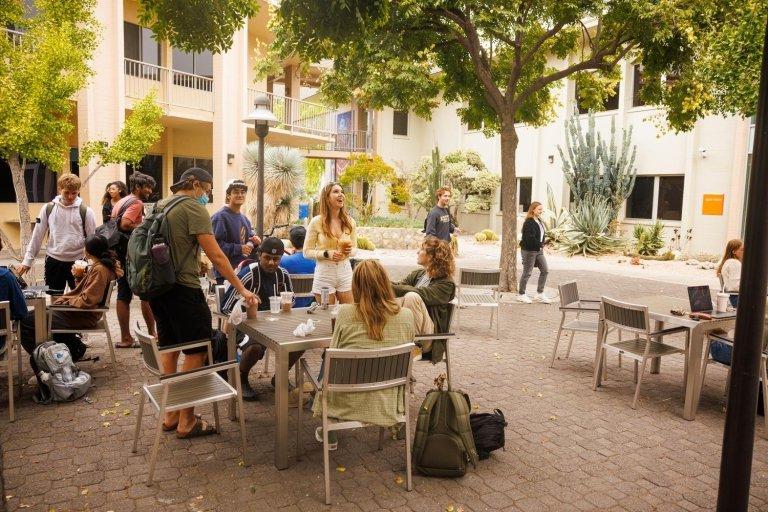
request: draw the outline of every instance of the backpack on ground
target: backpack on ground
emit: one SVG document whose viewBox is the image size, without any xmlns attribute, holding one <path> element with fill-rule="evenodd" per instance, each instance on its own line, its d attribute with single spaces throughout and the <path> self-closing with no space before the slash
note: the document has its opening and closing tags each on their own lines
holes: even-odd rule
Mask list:
<svg viewBox="0 0 768 512">
<path fill-rule="evenodd" d="M 435 389 L 428 392 L 419 410 L 416 432 L 414 439 L 413 452 L 414 467 L 424 475 L 444 477 L 460 477 L 466 473 L 467 462 L 475 466 L 478 458 L 473 438 L 469 419 L 471 407 L 468 395 L 457 391 L 446 391 Z"/>
<path fill-rule="evenodd" d="M 168 224 L 165 220 L 167 215 L 173 207 L 185 200 L 195 200 L 190 197 L 181 195 L 173 198 L 161 208 L 156 204 L 151 214 L 147 215 L 141 225 L 134 229 L 128 242 L 126 254 L 126 274 L 131 290 L 143 300 L 160 295 L 170 290 L 176 282 L 175 270 L 171 256 L 170 242 L 170 230 Z"/>
<path fill-rule="evenodd" d="M 79 213 L 81 218 L 81 222 L 84 236 L 87 236 L 85 227 L 87 211 L 87 206 L 82 203 L 79 206 Z M 46 219 L 49 219 L 50 215 L 57 203 L 53 202 L 49 202 L 46 207 Z"/>
<path fill-rule="evenodd" d="M 40 401 L 44 403 L 73 401 L 83 396 L 92 387 L 92 379 L 89 374 L 79 369 L 74 363 L 68 347 L 64 344 L 53 341 L 48 341 L 40 345 L 34 350 L 33 357 L 38 370 L 37 377 L 40 384 L 40 391 L 42 396 Z"/>
<path fill-rule="evenodd" d="M 105 238 L 110 249 L 117 250 L 120 255 L 124 254 L 126 245 L 130 234 L 125 232 L 120 229 L 120 223 L 123 216 L 129 207 L 138 201 L 135 199 L 129 199 L 123 204 L 115 217 L 111 218 L 96 229 L 95 233 Z"/>
<path fill-rule="evenodd" d="M 503 414 L 499 409 L 494 409 L 493 413 L 474 413 L 470 414 L 470 422 L 473 436 L 477 452 L 480 460 L 484 460 L 489 458 L 491 452 L 500 448 L 504 450 L 505 442 L 505 429 L 507 423 Z"/>
</svg>

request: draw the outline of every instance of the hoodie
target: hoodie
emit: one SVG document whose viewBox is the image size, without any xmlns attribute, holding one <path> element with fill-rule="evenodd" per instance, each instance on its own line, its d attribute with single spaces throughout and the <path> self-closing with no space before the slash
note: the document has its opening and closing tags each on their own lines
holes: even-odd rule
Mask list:
<svg viewBox="0 0 768 512">
<path fill-rule="evenodd" d="M 54 206 L 50 214 L 50 219 L 46 215 L 47 203 L 43 205 L 37 218 L 35 227 L 22 264 L 31 267 L 40 248 L 44 237 L 48 232 L 48 240 L 46 248 L 46 255 L 60 261 L 71 262 L 83 257 L 85 238 L 95 233 L 96 223 L 94 213 L 89 206 L 86 211 L 85 224 L 85 236 L 83 232 L 83 225 L 80 213 L 81 198 L 79 197 L 69 206 L 62 204 L 60 195 L 53 199 Z"/>
</svg>

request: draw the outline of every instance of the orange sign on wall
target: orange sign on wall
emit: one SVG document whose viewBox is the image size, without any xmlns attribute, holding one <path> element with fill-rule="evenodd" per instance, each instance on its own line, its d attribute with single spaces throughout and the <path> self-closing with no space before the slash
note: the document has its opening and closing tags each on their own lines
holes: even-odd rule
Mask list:
<svg viewBox="0 0 768 512">
<path fill-rule="evenodd" d="M 724 209 L 724 194 L 703 194 L 702 211 L 702 215 L 723 215 Z"/>
</svg>

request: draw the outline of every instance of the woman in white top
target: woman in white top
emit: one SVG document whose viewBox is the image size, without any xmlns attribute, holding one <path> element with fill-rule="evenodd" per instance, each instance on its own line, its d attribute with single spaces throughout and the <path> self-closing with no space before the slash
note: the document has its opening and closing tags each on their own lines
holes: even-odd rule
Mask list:
<svg viewBox="0 0 768 512">
<path fill-rule="evenodd" d="M 738 239 L 733 239 L 728 241 L 725 250 L 724 255 L 716 271 L 721 280 L 723 287 L 723 292 L 737 292 L 730 296 L 731 304 L 735 307 L 737 306 L 742 262 L 744 251 L 744 245 L 742 241 Z"/>
<path fill-rule="evenodd" d="M 314 217 L 308 225 L 304 248 L 305 257 L 317 260 L 312 291 L 319 303 L 322 287 L 329 288 L 329 303 L 353 303 L 352 291 L 352 270 L 349 258 L 356 252 L 357 245 L 356 224 L 344 207 L 344 195 L 342 187 L 337 183 L 330 183 L 323 188 L 320 195 L 320 215 Z"/>
</svg>

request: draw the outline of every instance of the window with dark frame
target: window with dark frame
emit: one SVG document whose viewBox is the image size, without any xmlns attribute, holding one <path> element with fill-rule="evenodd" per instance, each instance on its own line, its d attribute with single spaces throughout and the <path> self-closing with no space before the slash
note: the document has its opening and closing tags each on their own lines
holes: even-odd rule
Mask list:
<svg viewBox="0 0 768 512">
<path fill-rule="evenodd" d="M 125 62 L 125 73 L 132 76 L 136 76 L 153 80 L 160 81 L 159 71 L 157 67 L 162 65 L 161 60 L 161 51 L 159 42 L 155 40 L 151 30 L 129 22 L 124 22 L 124 54 L 125 58 L 136 62 Z"/>
<path fill-rule="evenodd" d="M 517 195 L 518 213 L 521 206 L 523 212 L 527 212 L 532 201 L 532 177 L 525 177 L 521 178 L 517 178 L 517 187 L 516 189 Z M 503 194 L 499 194 L 499 210 L 503 210 L 504 198 Z"/>
<path fill-rule="evenodd" d="M 213 176 L 213 171 L 212 160 L 191 157 L 179 156 L 173 156 L 173 183 L 178 182 L 183 172 L 192 167 L 198 167 L 207 171 Z M 213 200 L 212 191 L 209 195 L 209 199 L 212 203 Z"/>
<path fill-rule="evenodd" d="M 152 203 L 156 202 L 162 198 L 165 190 L 163 176 L 163 156 L 150 154 L 143 157 L 138 166 L 135 167 L 131 164 L 126 164 L 126 170 L 125 183 L 128 183 L 128 179 L 135 170 L 153 177 L 156 183 L 156 186 L 147 202 Z"/>
<path fill-rule="evenodd" d="M 640 95 L 642 87 L 643 81 L 642 66 L 636 63 L 633 67 L 633 88 L 632 107 L 638 107 L 643 106 L 646 104 L 643 100 Z"/>
<path fill-rule="evenodd" d="M 625 217 L 632 219 L 644 219 L 651 220 L 653 216 L 653 206 L 654 188 L 655 176 L 636 176 L 634 187 L 626 202 Z"/>
<path fill-rule="evenodd" d="M 212 82 L 200 77 L 213 78 L 213 72 L 212 55 L 210 51 L 205 51 L 201 53 L 194 53 L 184 52 L 173 47 L 172 63 L 173 69 L 182 73 L 173 72 L 173 83 L 180 86 L 192 88 L 200 90 L 212 91 Z"/>
<path fill-rule="evenodd" d="M 57 194 L 56 183 L 58 179 L 58 174 L 48 169 L 45 165 L 32 161 L 27 161 L 24 173 L 24 178 L 28 201 L 32 203 L 50 202 Z M 16 203 L 17 199 L 13 184 L 12 174 L 7 160 L 0 158 L 0 203 Z M 79 149 L 74 147 L 69 150 L 69 171 L 79 176 Z"/>
<path fill-rule="evenodd" d="M 393 135 L 398 136 L 408 136 L 408 111 L 398 110 L 393 110 Z"/>
<path fill-rule="evenodd" d="M 657 219 L 671 221 L 680 221 L 682 217 L 684 181 L 684 176 L 659 176 Z"/>
</svg>

